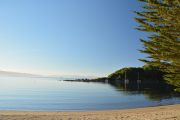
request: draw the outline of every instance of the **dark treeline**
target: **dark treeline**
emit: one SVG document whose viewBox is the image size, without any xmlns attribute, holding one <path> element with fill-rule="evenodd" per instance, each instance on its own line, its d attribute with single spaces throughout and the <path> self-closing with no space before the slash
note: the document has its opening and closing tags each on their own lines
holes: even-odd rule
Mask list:
<svg viewBox="0 0 180 120">
<path fill-rule="evenodd" d="M 107 77 L 109 83 L 117 87 L 122 87 L 120 88 L 126 87 L 126 90 L 139 90 L 150 89 L 151 91 L 155 91 L 157 92 L 163 90 L 171 91 L 176 87 L 167 83 L 163 78 L 164 73 L 158 69 L 154 67 L 148 65 L 144 65 L 146 66 L 136 68 L 136 67 L 123 68 L 111 74 Z M 125 79 L 129 80 L 128 81 L 128 83 L 125 83 Z M 139 79 L 139 83 L 138 81 Z"/>
<path fill-rule="evenodd" d="M 126 75 L 126 79 L 130 80 L 131 81 L 135 81 L 139 79 L 140 80 L 148 81 L 152 82 L 156 80 L 161 80 L 162 82 L 163 78 L 163 72 L 162 72 L 158 69 L 155 68 L 151 66 L 145 66 L 136 68 L 135 67 L 123 68 L 113 73 L 108 76 L 108 79 L 113 80 L 124 80 L 125 78 L 125 73 Z"/>
</svg>

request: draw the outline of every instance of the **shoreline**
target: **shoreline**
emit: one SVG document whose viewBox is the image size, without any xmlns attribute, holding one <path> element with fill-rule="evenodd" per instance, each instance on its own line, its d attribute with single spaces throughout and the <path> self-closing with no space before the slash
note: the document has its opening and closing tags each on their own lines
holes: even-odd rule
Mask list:
<svg viewBox="0 0 180 120">
<path fill-rule="evenodd" d="M 23 111 L 12 111 L 0 110 L 0 120 L 45 120 L 155 120 L 153 119 L 162 120 L 180 120 L 180 104 L 174 104 L 176 105 L 157 106 L 153 107 L 149 107 L 130 109 L 110 110 L 92 111 L 72 112 L 49 112 Z"/>
</svg>

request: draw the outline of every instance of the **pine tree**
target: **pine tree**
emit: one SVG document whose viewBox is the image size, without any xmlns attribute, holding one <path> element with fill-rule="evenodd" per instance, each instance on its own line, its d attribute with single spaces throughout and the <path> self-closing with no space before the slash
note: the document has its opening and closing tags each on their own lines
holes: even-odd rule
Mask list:
<svg viewBox="0 0 180 120">
<path fill-rule="evenodd" d="M 141 39 L 142 44 L 143 42 L 144 48 L 144 49 L 140 51 L 149 55 L 146 59 L 139 59 L 142 61 L 150 65 L 157 67 L 162 70 L 165 74 L 164 78 L 171 84 L 177 87 L 176 91 L 177 90 L 180 90 L 180 0 L 139 0 L 139 1 L 144 3 L 143 10 L 144 11 L 138 12 L 135 13 L 139 16 L 139 18 L 135 18 L 136 20 L 140 25 L 137 29 L 141 31 L 149 32 L 150 33 L 148 39 L 146 40 Z"/>
</svg>

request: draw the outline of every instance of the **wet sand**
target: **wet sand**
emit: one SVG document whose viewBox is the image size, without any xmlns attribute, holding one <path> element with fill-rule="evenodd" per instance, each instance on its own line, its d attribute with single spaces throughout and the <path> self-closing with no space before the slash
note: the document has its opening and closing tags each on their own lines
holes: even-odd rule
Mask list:
<svg viewBox="0 0 180 120">
<path fill-rule="evenodd" d="M 0 120 L 180 120 L 180 104 L 175 104 L 177 105 L 173 105 L 154 107 L 150 107 L 133 109 L 117 110 L 110 110 L 98 111 L 78 112 L 35 112 L 15 111 L 0 111 Z"/>
</svg>

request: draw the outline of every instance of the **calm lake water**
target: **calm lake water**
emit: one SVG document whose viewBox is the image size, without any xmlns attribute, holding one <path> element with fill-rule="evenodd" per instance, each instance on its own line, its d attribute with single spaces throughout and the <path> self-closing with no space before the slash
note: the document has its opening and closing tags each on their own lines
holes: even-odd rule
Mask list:
<svg viewBox="0 0 180 120">
<path fill-rule="evenodd" d="M 126 90 L 121 87 L 117 85 L 108 84 L 102 83 L 95 83 L 75 82 L 71 82 L 59 81 L 54 79 L 46 78 L 40 78 L 6 77 L 0 77 L 0 110 L 10 110 L 45 111 L 82 111 L 95 110 L 118 109 L 131 108 L 162 105 L 180 103 L 180 96 L 171 92 L 164 92 L 160 93 L 154 92 L 149 92 L 145 90 Z"/>
</svg>

